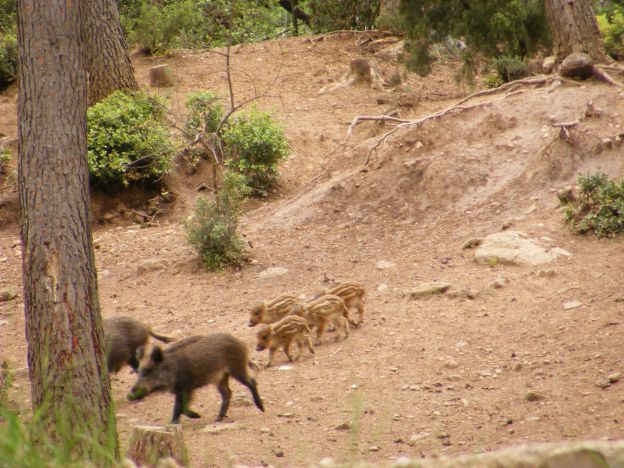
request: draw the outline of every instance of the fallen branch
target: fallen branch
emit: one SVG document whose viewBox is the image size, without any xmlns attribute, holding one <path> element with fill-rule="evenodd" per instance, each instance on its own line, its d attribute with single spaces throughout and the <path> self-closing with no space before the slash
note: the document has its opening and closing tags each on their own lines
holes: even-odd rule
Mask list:
<svg viewBox="0 0 624 468">
<path fill-rule="evenodd" d="M 392 122 L 407 123 L 411 121 L 403 119 L 398 118 L 388 115 L 382 115 L 380 116 L 359 116 L 355 117 L 351 123 L 348 128 L 345 144 L 347 143 L 351 135 L 354 128 L 359 122 L 366 121 L 381 121 L 386 122 L 390 121 Z"/>
</svg>

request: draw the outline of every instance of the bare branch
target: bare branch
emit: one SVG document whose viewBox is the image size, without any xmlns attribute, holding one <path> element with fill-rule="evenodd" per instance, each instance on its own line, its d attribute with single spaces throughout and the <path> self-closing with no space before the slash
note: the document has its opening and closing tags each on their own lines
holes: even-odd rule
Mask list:
<svg viewBox="0 0 624 468">
<path fill-rule="evenodd" d="M 403 119 L 398 118 L 388 115 L 382 115 L 380 116 L 359 116 L 355 117 L 351 123 L 348 128 L 345 144 L 347 143 L 351 135 L 354 128 L 359 122 L 366 121 L 376 121 L 406 123 L 411 121 Z"/>
</svg>

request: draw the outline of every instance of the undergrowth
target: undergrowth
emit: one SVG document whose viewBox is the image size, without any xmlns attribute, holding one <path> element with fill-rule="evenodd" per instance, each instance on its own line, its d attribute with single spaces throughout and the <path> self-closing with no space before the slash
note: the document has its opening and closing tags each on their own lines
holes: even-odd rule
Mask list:
<svg viewBox="0 0 624 468">
<path fill-rule="evenodd" d="M 618 179 L 609 179 L 607 174 L 599 173 L 581 175 L 578 180 L 579 194 L 576 200 L 568 201 L 564 198 L 560 198 L 560 202 L 565 206 L 565 218 L 571 225 L 574 231 L 580 234 L 593 232 L 598 238 L 613 237 L 624 232 L 624 178 Z"/>
</svg>

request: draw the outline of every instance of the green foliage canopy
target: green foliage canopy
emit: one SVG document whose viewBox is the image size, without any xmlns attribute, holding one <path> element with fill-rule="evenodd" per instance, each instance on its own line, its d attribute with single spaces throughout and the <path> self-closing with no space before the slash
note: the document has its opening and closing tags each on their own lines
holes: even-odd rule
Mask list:
<svg viewBox="0 0 624 468">
<path fill-rule="evenodd" d="M 450 38 L 460 39 L 464 41 L 469 51 L 482 53 L 489 57 L 516 56 L 523 58 L 548 45 L 550 37 L 542 0 L 401 0 L 400 9 L 409 39 L 406 48 L 409 56 L 407 63 L 409 68 L 424 74 L 430 71 L 431 57 L 429 53 L 430 46 L 435 43 L 446 41 Z"/>
</svg>

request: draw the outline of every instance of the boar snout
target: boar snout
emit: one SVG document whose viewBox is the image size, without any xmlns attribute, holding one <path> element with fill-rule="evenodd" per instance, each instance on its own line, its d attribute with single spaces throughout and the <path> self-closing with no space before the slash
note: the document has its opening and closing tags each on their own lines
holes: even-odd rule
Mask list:
<svg viewBox="0 0 624 468">
<path fill-rule="evenodd" d="M 256 346 L 256 350 L 258 351 L 262 351 L 266 348 L 265 345 L 261 344 L 259 344 Z"/>
</svg>

